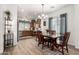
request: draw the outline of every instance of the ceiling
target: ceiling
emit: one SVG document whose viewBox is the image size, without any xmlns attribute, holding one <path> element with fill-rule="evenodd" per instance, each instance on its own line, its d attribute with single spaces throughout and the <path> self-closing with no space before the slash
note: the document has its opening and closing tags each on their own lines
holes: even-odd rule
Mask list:
<svg viewBox="0 0 79 59">
<path fill-rule="evenodd" d="M 37 17 L 38 15 L 42 13 L 42 5 L 40 4 L 19 4 L 18 7 L 18 17 L 23 17 L 21 18 L 25 17 L 29 18 L 28 17 L 32 19 Z M 51 4 L 53 5 L 49 4 L 44 4 L 44 9 L 43 9 L 46 14 L 50 12 L 52 12 L 56 10 L 65 6 L 67 6 L 67 4 Z"/>
</svg>

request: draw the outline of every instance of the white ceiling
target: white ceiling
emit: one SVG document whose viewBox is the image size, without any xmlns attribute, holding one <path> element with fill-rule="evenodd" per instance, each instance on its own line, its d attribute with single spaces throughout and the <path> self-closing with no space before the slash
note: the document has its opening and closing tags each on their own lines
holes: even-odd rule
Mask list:
<svg viewBox="0 0 79 59">
<path fill-rule="evenodd" d="M 37 15 L 41 14 L 42 10 L 42 5 L 40 4 L 19 4 L 18 7 L 18 16 L 21 17 L 28 17 L 33 18 L 37 17 Z M 67 4 L 55 4 L 57 5 L 53 4 L 52 5 L 48 4 L 44 4 L 44 11 L 46 14 L 50 12 L 52 12 L 56 10 L 65 6 L 67 6 Z M 51 8 L 52 7 L 54 8 Z"/>
</svg>

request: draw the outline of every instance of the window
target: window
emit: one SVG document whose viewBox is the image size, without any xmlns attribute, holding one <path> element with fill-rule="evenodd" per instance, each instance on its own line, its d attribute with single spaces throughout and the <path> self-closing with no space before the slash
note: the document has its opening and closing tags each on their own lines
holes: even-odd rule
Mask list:
<svg viewBox="0 0 79 59">
<path fill-rule="evenodd" d="M 53 17 L 49 18 L 49 29 L 51 30 L 55 30 L 57 34 L 58 33 L 61 34 L 59 33 L 64 34 L 66 31 L 67 33 L 67 14 L 65 13 L 66 14 L 61 14 L 60 17 L 55 17 L 51 18 Z"/>
</svg>

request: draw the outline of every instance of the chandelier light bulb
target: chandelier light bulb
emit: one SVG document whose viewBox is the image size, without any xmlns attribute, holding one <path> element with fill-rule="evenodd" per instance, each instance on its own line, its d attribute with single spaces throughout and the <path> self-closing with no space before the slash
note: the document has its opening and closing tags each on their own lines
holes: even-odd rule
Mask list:
<svg viewBox="0 0 79 59">
<path fill-rule="evenodd" d="M 40 15 L 37 17 L 41 19 L 41 16 Z"/>
<path fill-rule="evenodd" d="M 41 16 L 44 17 L 46 15 L 42 14 Z"/>
</svg>

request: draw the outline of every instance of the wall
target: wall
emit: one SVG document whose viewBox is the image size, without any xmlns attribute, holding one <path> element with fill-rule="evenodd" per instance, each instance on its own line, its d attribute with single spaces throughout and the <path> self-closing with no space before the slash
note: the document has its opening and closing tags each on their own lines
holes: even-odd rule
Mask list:
<svg viewBox="0 0 79 59">
<path fill-rule="evenodd" d="M 50 28 L 49 27 L 49 22 L 47 17 L 46 19 L 42 19 L 41 22 L 41 29 L 43 33 L 46 33 L 46 29 Z M 46 22 L 46 26 L 44 26 L 43 22 L 45 21 Z"/>
<path fill-rule="evenodd" d="M 12 19 L 13 20 L 12 23 L 12 28 L 14 35 L 14 45 L 18 44 L 17 43 L 17 5 L 11 5 L 11 7 Z"/>
<path fill-rule="evenodd" d="M 59 17 L 61 15 L 59 14 L 67 13 L 67 24 L 68 22 L 67 26 L 68 28 L 66 29 L 70 32 L 71 32 L 70 38 L 69 41 L 70 46 L 71 45 L 75 45 L 75 41 L 73 29 L 73 25 L 74 21 L 73 22 L 74 18 L 75 10 L 75 6 L 73 5 L 69 5 L 67 6 L 66 6 L 60 9 L 55 11 L 48 14 L 49 17 Z"/>
<path fill-rule="evenodd" d="M 73 28 L 74 36 L 74 40 L 76 48 L 79 48 L 79 4 L 75 5 L 75 15 L 74 13 L 75 17 L 73 21 Z"/>
<path fill-rule="evenodd" d="M 4 31 L 4 24 L 2 12 L 2 8 L 1 7 L 3 5 L 0 5 L 0 52 L 1 54 L 3 51 L 3 43 L 4 39 L 3 41 L 4 37 L 3 39 Z"/>
</svg>

